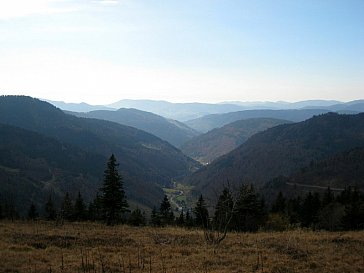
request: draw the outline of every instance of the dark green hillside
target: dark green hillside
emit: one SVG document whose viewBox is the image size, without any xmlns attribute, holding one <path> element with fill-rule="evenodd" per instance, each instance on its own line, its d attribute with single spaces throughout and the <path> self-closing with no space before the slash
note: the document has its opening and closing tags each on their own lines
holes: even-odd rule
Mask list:
<svg viewBox="0 0 364 273">
<path fill-rule="evenodd" d="M 299 122 L 310 118 L 316 115 L 323 114 L 331 111 L 327 109 L 291 109 L 289 110 L 249 110 L 219 114 L 214 114 L 191 120 L 185 122 L 188 126 L 196 130 L 204 133 L 209 131 L 215 128 L 219 128 L 229 123 L 239 120 L 253 118 L 270 118 L 288 120 L 294 122 Z"/>
<path fill-rule="evenodd" d="M 280 191 L 284 193 L 285 196 L 291 196 L 308 192 L 309 191 L 325 191 L 329 187 L 334 191 L 340 191 L 349 186 L 358 188 L 364 191 L 364 148 L 362 147 L 336 154 L 324 160 L 317 161 L 313 161 L 307 166 L 294 173 L 287 177 L 282 177 L 271 180 L 264 186 L 263 191 L 266 195 L 275 197 Z"/>
<path fill-rule="evenodd" d="M 250 137 L 256 133 L 281 124 L 288 123 L 292 123 L 289 121 L 266 118 L 256 118 L 254 119 L 240 120 L 212 130 L 202 135 L 195 137 L 183 145 L 181 149 L 185 154 L 203 163 L 209 163 L 211 162 L 220 156 L 226 154 L 236 148 L 243 143 Z"/>
<path fill-rule="evenodd" d="M 30 202 L 34 202 L 40 209 L 44 204 L 50 193 L 58 200 L 67 192 L 75 194 L 79 191 L 83 193 L 87 201 L 93 198 L 100 185 L 106 158 L 102 156 L 85 152 L 80 149 L 67 144 L 62 143 L 54 139 L 29 131 L 15 127 L 0 124 L 0 193 L 2 198 L 14 198 L 14 202 L 18 210 L 23 213 L 29 208 Z"/>
<path fill-rule="evenodd" d="M 135 109 L 127 109 L 121 108 L 121 109 L 114 111 L 101 110 L 84 113 L 71 113 L 75 116 L 89 118 L 94 118 L 116 122 L 120 124 L 134 127 L 147 132 L 167 141 L 173 145 L 178 147 L 199 133 L 179 122 L 167 119 L 161 116 L 151 113 Z"/>
<path fill-rule="evenodd" d="M 188 183 L 195 185 L 197 191 L 205 192 L 209 192 L 213 189 L 220 188 L 222 184 L 229 182 L 232 186 L 243 182 L 248 183 L 253 183 L 260 186 L 272 179 L 281 175 L 289 175 L 294 171 L 306 166 L 313 160 L 320 160 L 332 155 L 357 147 L 364 147 L 364 114 L 350 115 L 342 115 L 330 113 L 323 115 L 317 116 L 303 122 L 292 124 L 280 125 L 252 136 L 249 140 L 233 151 L 215 161 L 211 164 L 203 168 L 194 174 L 188 179 Z"/>
<path fill-rule="evenodd" d="M 168 185 L 173 178 L 184 176 L 199 166 L 195 161 L 183 155 L 180 151 L 164 141 L 143 131 L 111 122 L 93 119 L 79 118 L 66 114 L 48 103 L 28 97 L 2 96 L 0 100 L 0 123 L 8 124 L 37 132 L 55 138 L 64 143 L 68 143 L 78 147 L 87 152 L 98 154 L 107 158 L 111 153 L 115 154 L 120 164 L 120 170 L 126 178 L 125 186 L 129 197 L 147 206 L 153 206 L 162 196 L 161 186 Z"/>
</svg>

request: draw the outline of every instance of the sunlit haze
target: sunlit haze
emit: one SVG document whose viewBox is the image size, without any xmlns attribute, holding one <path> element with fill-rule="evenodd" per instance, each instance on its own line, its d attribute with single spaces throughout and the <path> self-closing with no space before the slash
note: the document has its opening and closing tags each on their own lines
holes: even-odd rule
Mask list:
<svg viewBox="0 0 364 273">
<path fill-rule="evenodd" d="M 22 94 L 36 97 L 69 102 L 85 102 L 93 104 L 106 104 L 122 99 L 145 99 L 166 100 L 174 102 L 267 101 L 296 101 L 310 99 L 329 99 L 346 101 L 364 98 L 364 1 L 358 0 L 337 1 L 311 0 L 248 1 L 198 0 L 175 1 L 109 0 L 102 1 L 92 0 L 5 0 L 0 2 L 0 94 Z"/>
</svg>

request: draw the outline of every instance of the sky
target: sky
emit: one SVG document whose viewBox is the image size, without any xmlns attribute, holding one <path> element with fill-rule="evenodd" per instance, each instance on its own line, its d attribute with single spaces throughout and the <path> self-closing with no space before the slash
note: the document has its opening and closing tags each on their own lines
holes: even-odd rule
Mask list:
<svg viewBox="0 0 364 273">
<path fill-rule="evenodd" d="M 0 95 L 28 95 L 40 98 L 70 102 L 86 102 L 92 104 L 107 104 L 123 99 L 148 99 L 178 102 L 264 101 L 296 101 L 310 99 L 325 99 L 347 101 L 364 98 L 364 0 L 210 0 L 43 0 L 0 0 Z"/>
</svg>

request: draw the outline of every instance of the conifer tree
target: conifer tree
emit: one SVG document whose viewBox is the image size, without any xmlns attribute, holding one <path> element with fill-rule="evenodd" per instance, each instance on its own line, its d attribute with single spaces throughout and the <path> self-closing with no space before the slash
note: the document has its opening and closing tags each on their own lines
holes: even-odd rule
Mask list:
<svg viewBox="0 0 364 273">
<path fill-rule="evenodd" d="M 86 216 L 86 207 L 84 203 L 83 199 L 80 192 L 78 192 L 78 195 L 76 199 L 73 211 L 74 213 L 73 217 L 76 221 L 80 221 L 85 220 Z"/>
<path fill-rule="evenodd" d="M 215 210 L 213 221 L 213 223 L 215 227 L 215 229 L 222 230 L 226 228 L 226 229 L 230 229 L 232 217 L 233 217 L 234 209 L 234 201 L 232 196 L 228 188 L 224 188 L 223 191 L 219 197 Z"/>
<path fill-rule="evenodd" d="M 279 213 L 284 214 L 286 210 L 286 200 L 281 191 L 280 191 L 275 201 L 272 205 L 271 212 L 275 213 Z"/>
<path fill-rule="evenodd" d="M 88 219 L 93 220 L 91 221 L 103 220 L 102 213 L 102 202 L 101 198 L 99 194 L 97 194 L 95 199 L 91 202 L 89 203 L 88 212 Z"/>
<path fill-rule="evenodd" d="M 235 229 L 243 231 L 255 231 L 264 223 L 265 217 L 265 213 L 264 202 L 256 193 L 252 185 L 242 185 L 239 192 L 239 195 L 236 202 L 236 206 L 234 219 L 233 224 L 235 225 Z"/>
<path fill-rule="evenodd" d="M 45 205 L 46 219 L 49 220 L 55 220 L 57 215 L 56 209 L 55 209 L 51 195 L 50 195 L 48 200 L 46 204 Z"/>
<path fill-rule="evenodd" d="M 73 219 L 73 207 L 72 202 L 71 200 L 68 192 L 66 192 L 66 193 L 63 200 L 61 208 L 61 215 L 63 219 L 70 221 Z"/>
<path fill-rule="evenodd" d="M 144 226 L 146 222 L 145 216 L 142 211 L 138 208 L 136 208 L 136 209 L 132 211 L 128 220 L 128 224 L 135 226 Z"/>
<path fill-rule="evenodd" d="M 127 211 L 128 205 L 123 187 L 122 177 L 119 173 L 117 169 L 118 164 L 117 164 L 115 156 L 112 154 L 110 158 L 107 163 L 107 167 L 104 173 L 104 183 L 101 189 L 102 195 L 101 197 L 103 210 L 103 217 L 107 225 L 113 225 L 118 223 L 122 221 L 122 215 Z"/>
<path fill-rule="evenodd" d="M 190 209 L 187 209 L 185 219 L 185 225 L 188 227 L 193 227 L 194 225 L 194 220 L 192 216 L 191 217 Z"/>
<path fill-rule="evenodd" d="M 28 214 L 28 220 L 34 220 L 39 217 L 35 204 L 32 202 L 29 209 Z"/>
<path fill-rule="evenodd" d="M 324 207 L 329 204 L 335 201 L 335 198 L 333 193 L 330 187 L 328 187 L 324 194 L 322 202 L 322 207 Z"/>
<path fill-rule="evenodd" d="M 195 221 L 197 226 L 207 228 L 209 225 L 209 215 L 205 201 L 203 198 L 202 193 L 199 198 L 193 211 L 195 215 Z"/>
<path fill-rule="evenodd" d="M 161 223 L 164 225 L 172 224 L 174 220 L 174 215 L 172 211 L 171 205 L 168 199 L 167 195 L 164 195 L 164 198 L 160 206 L 160 213 Z"/>
<path fill-rule="evenodd" d="M 364 199 L 361 195 L 357 187 L 355 187 L 353 191 L 351 189 L 350 192 L 350 198 L 345 206 L 345 214 L 343 217 L 343 224 L 346 229 L 359 229 L 363 227 L 364 225 Z"/>
<path fill-rule="evenodd" d="M 152 226 L 160 226 L 161 224 L 160 218 L 155 206 L 154 206 L 152 211 L 151 214 L 151 220 L 150 222 Z"/>
<path fill-rule="evenodd" d="M 296 224 L 300 223 L 301 219 L 302 204 L 302 200 L 300 196 L 294 198 L 290 198 L 287 202 L 287 204 L 286 208 L 290 223 L 292 223 Z"/>
<path fill-rule="evenodd" d="M 180 226 L 184 226 L 185 224 L 185 218 L 183 208 L 179 216 L 176 221 L 177 225 Z"/>
<path fill-rule="evenodd" d="M 321 207 L 321 202 L 318 193 L 313 194 L 309 192 L 303 202 L 302 207 L 302 211 L 301 215 L 302 219 L 302 225 L 305 227 L 315 226 L 315 225 L 318 221 L 318 214 Z"/>
</svg>

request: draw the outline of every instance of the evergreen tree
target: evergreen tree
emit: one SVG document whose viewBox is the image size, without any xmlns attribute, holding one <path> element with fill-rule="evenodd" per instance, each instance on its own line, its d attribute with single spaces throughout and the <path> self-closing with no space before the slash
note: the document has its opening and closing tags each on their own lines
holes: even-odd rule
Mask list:
<svg viewBox="0 0 364 273">
<path fill-rule="evenodd" d="M 19 215 L 15 203 L 16 205 L 15 197 L 12 195 L 10 195 L 5 201 L 3 209 L 4 215 L 5 218 L 9 219 L 13 222 L 14 220 L 19 218 Z"/>
<path fill-rule="evenodd" d="M 191 217 L 190 209 L 187 209 L 185 219 L 185 225 L 188 227 L 193 227 L 194 225 L 194 220 L 192 216 Z"/>
<path fill-rule="evenodd" d="M 286 200 L 281 191 L 280 191 L 275 201 L 272 205 L 271 212 L 274 213 L 279 213 L 284 214 L 286 210 Z"/>
<path fill-rule="evenodd" d="M 219 197 L 215 210 L 213 221 L 214 227 L 218 230 L 222 230 L 226 228 L 229 229 L 231 228 L 231 221 L 233 216 L 234 210 L 234 201 L 230 192 L 228 188 L 224 188 L 223 191 Z"/>
<path fill-rule="evenodd" d="M 302 216 L 301 218 L 302 204 L 302 200 L 300 196 L 297 196 L 299 197 L 289 199 L 287 203 L 287 212 L 289 219 L 290 223 L 295 224 L 296 224 L 300 223 Z"/>
<path fill-rule="evenodd" d="M 266 213 L 265 214 L 264 201 L 256 194 L 252 185 L 243 185 L 239 191 L 239 195 L 237 199 L 235 213 L 233 222 L 235 226 L 235 229 L 242 231 L 256 231 L 260 226 L 264 224 Z"/>
<path fill-rule="evenodd" d="M 66 192 L 66 193 L 63 200 L 61 208 L 61 215 L 63 219 L 70 221 L 73 219 L 73 207 L 72 202 L 71 200 L 68 192 Z"/>
<path fill-rule="evenodd" d="M 78 192 L 78 195 L 76 199 L 73 211 L 74 213 L 73 218 L 77 221 L 81 221 L 86 219 L 86 207 L 84 203 L 83 199 L 80 192 Z"/>
<path fill-rule="evenodd" d="M 38 218 L 39 217 L 35 204 L 32 202 L 29 209 L 28 214 L 28 220 L 34 220 Z"/>
<path fill-rule="evenodd" d="M 93 221 L 103 220 L 102 207 L 102 202 L 101 198 L 98 193 L 95 199 L 91 202 L 89 203 L 88 212 L 88 219 L 92 220 Z"/>
<path fill-rule="evenodd" d="M 350 198 L 345 205 L 345 213 L 343 217 L 343 224 L 346 229 L 358 229 L 363 228 L 364 224 L 364 199 L 361 195 L 357 187 L 356 186 L 352 192 L 350 189 Z"/>
<path fill-rule="evenodd" d="M 160 216 L 159 215 L 155 207 L 153 207 L 153 209 L 151 213 L 151 225 L 154 226 L 160 226 L 161 224 Z"/>
<path fill-rule="evenodd" d="M 115 156 L 112 154 L 107 164 L 107 168 L 104 172 L 104 183 L 101 189 L 102 194 L 101 198 L 102 202 L 104 222 L 105 221 L 107 225 L 113 225 L 118 223 L 122 221 L 122 217 L 123 213 L 127 211 L 128 205 L 123 187 L 123 183 L 122 178 L 117 169 L 118 164 L 117 164 Z"/>
<path fill-rule="evenodd" d="M 163 201 L 161 202 L 160 209 L 160 213 L 161 223 L 164 225 L 172 224 L 174 221 L 174 216 L 171 207 L 171 205 L 168 199 L 167 195 L 165 195 Z"/>
<path fill-rule="evenodd" d="M 324 207 L 329 204 L 335 201 L 335 198 L 333 193 L 330 187 L 328 187 L 324 194 L 322 202 L 322 207 Z"/>
<path fill-rule="evenodd" d="M 180 226 L 184 226 L 185 224 L 185 220 L 184 213 L 183 208 L 179 216 L 176 221 L 177 225 Z"/>
<path fill-rule="evenodd" d="M 143 226 L 147 223 L 146 222 L 145 216 L 139 208 L 136 208 L 136 209 L 132 211 L 128 220 L 128 224 L 135 226 Z"/>
<path fill-rule="evenodd" d="M 331 202 L 321 209 L 318 215 L 318 227 L 322 229 L 331 230 L 329 231 L 340 230 L 342 227 L 342 220 L 345 213 L 345 207 L 341 204 L 337 202 Z"/>
<path fill-rule="evenodd" d="M 317 224 L 318 220 L 318 214 L 321 207 L 321 205 L 320 198 L 318 193 L 312 194 L 310 191 L 303 202 L 302 207 L 302 211 L 301 215 L 302 225 L 305 227 L 309 227 L 313 226 L 313 227 Z"/>
<path fill-rule="evenodd" d="M 193 211 L 195 215 L 195 222 L 197 226 L 207 228 L 209 225 L 209 215 L 206 204 L 204 200 L 202 195 L 200 195 L 200 196 Z"/>
<path fill-rule="evenodd" d="M 50 195 L 48 200 L 46 204 L 45 205 L 46 219 L 49 220 L 55 220 L 57 215 L 56 209 L 55 209 L 51 195 Z"/>
<path fill-rule="evenodd" d="M 352 189 L 349 185 L 349 187 L 345 187 L 344 192 L 343 190 L 337 198 L 337 201 L 342 204 L 345 205 L 350 203 L 352 194 Z"/>
</svg>

